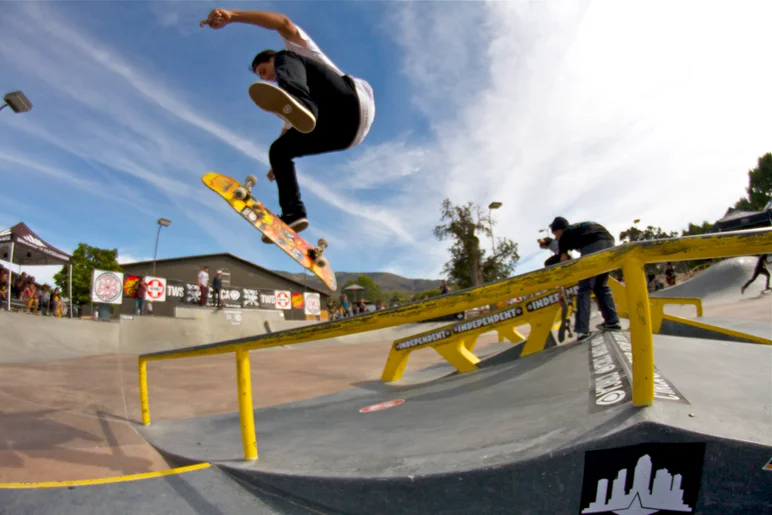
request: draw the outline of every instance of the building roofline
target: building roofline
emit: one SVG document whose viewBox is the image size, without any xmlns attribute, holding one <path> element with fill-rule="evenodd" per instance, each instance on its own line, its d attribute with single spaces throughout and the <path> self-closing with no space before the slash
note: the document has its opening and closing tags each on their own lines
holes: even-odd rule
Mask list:
<svg viewBox="0 0 772 515">
<path fill-rule="evenodd" d="M 155 264 L 167 262 L 204 259 L 207 258 L 224 257 L 231 258 L 280 278 L 312 292 L 319 293 L 328 296 L 332 294 L 321 290 L 292 279 L 272 270 L 263 267 L 245 259 L 230 253 L 214 253 L 208 254 L 194 255 L 160 259 L 155 260 Z M 146 261 L 141 261 L 125 263 L 119 263 L 119 266 L 152 265 L 153 259 Z"/>
</svg>

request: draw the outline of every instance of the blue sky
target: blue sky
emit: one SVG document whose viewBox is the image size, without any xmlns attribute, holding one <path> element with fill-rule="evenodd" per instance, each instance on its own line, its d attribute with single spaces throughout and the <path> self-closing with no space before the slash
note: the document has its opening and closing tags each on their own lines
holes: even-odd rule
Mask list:
<svg viewBox="0 0 772 515">
<path fill-rule="evenodd" d="M 276 33 L 238 23 L 217 31 L 197 26 L 213 7 L 280 11 L 302 27 L 340 68 L 373 84 L 377 104 L 375 122 L 365 142 L 351 151 L 299 159 L 296 166 L 312 226 L 303 235 L 309 239 L 328 238 L 330 263 L 337 271 L 388 271 L 410 277 L 439 278 L 449 245 L 432 237 L 445 196 L 457 203 L 501 201 L 494 233 L 520 243 L 520 273 L 538 268 L 548 256 L 535 245 L 539 230 L 560 214 L 572 221 L 595 219 L 617 235 L 635 220 L 677 231 L 692 221 L 715 220 L 742 194 L 757 157 L 772 150 L 772 99 L 766 23 L 772 13 L 770 2 L 629 2 L 625 1 L 373 2 L 301 1 L 268 3 L 152 2 L 56 2 L 4 2 L 0 49 L 0 92 L 22 89 L 35 107 L 27 114 L 0 113 L 0 227 L 24 221 L 45 240 L 68 252 L 80 242 L 119 250 L 121 262 L 152 258 L 157 218 L 171 218 L 172 226 L 162 231 L 159 258 L 226 251 L 273 269 L 303 271 L 278 249 L 260 243 L 259 234 L 199 181 L 202 174 L 215 170 L 242 179 L 250 173 L 260 178 L 254 192 L 271 208 L 277 208 L 276 185 L 266 180 L 268 147 L 280 131 L 281 121 L 252 105 L 246 90 L 257 78 L 246 70 L 256 51 L 281 46 Z M 38 268 L 31 272 L 42 280 L 56 272 Z"/>
</svg>

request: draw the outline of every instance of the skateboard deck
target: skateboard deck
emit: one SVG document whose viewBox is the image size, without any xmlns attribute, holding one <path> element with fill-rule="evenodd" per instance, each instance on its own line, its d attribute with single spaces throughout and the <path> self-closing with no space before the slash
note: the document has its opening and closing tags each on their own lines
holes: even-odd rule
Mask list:
<svg viewBox="0 0 772 515">
<path fill-rule="evenodd" d="M 201 177 L 205 185 L 220 195 L 237 212 L 253 226 L 302 266 L 316 275 L 333 291 L 337 291 L 337 283 L 335 275 L 323 254 L 324 249 L 327 245 L 326 241 L 320 239 L 317 246 L 313 246 L 300 236 L 258 200 L 252 197 L 250 191 L 251 185 L 244 186 L 236 180 L 228 176 L 217 173 L 207 173 Z M 252 178 L 252 186 L 256 182 L 256 178 Z"/>
<path fill-rule="evenodd" d="M 255 82 L 249 86 L 249 96 L 256 105 L 265 111 L 272 113 L 291 124 L 297 130 L 302 133 L 309 133 L 313 131 L 316 125 L 316 121 L 312 113 L 299 101 L 294 97 L 282 89 L 267 82 Z"/>
</svg>

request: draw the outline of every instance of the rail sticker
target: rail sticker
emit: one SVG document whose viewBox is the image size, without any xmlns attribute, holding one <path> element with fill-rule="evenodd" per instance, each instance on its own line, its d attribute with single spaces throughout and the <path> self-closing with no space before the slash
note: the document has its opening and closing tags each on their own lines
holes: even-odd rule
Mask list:
<svg viewBox="0 0 772 515">
<path fill-rule="evenodd" d="M 589 339 L 590 352 L 588 354 L 591 379 L 590 400 L 590 406 L 592 413 L 615 407 L 620 405 L 632 398 L 632 390 L 629 378 L 625 371 L 619 355 L 606 339 L 605 334 L 601 333 Z"/>
<path fill-rule="evenodd" d="M 363 408 L 358 411 L 361 413 L 369 413 L 379 411 L 381 411 L 395 407 L 404 403 L 406 401 L 403 399 L 398 399 L 396 400 L 388 401 L 368 406 Z"/>
</svg>

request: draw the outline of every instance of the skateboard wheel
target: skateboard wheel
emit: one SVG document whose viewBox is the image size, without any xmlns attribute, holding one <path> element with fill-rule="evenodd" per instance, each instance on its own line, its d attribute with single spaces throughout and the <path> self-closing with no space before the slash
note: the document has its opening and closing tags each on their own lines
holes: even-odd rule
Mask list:
<svg viewBox="0 0 772 515">
<path fill-rule="evenodd" d="M 245 181 L 245 185 L 249 188 L 250 188 L 257 184 L 257 177 L 254 175 L 250 175 L 246 177 Z"/>
<path fill-rule="evenodd" d="M 323 268 L 327 266 L 327 262 L 325 258 L 321 257 L 317 260 L 316 259 L 316 263 L 318 266 Z"/>
<path fill-rule="evenodd" d="M 326 239 L 322 238 L 318 240 L 318 247 L 323 250 L 324 249 L 328 247 L 328 243 Z"/>
<path fill-rule="evenodd" d="M 247 198 L 248 194 L 246 188 L 242 187 L 237 187 L 234 191 L 234 197 L 241 200 Z"/>
</svg>

